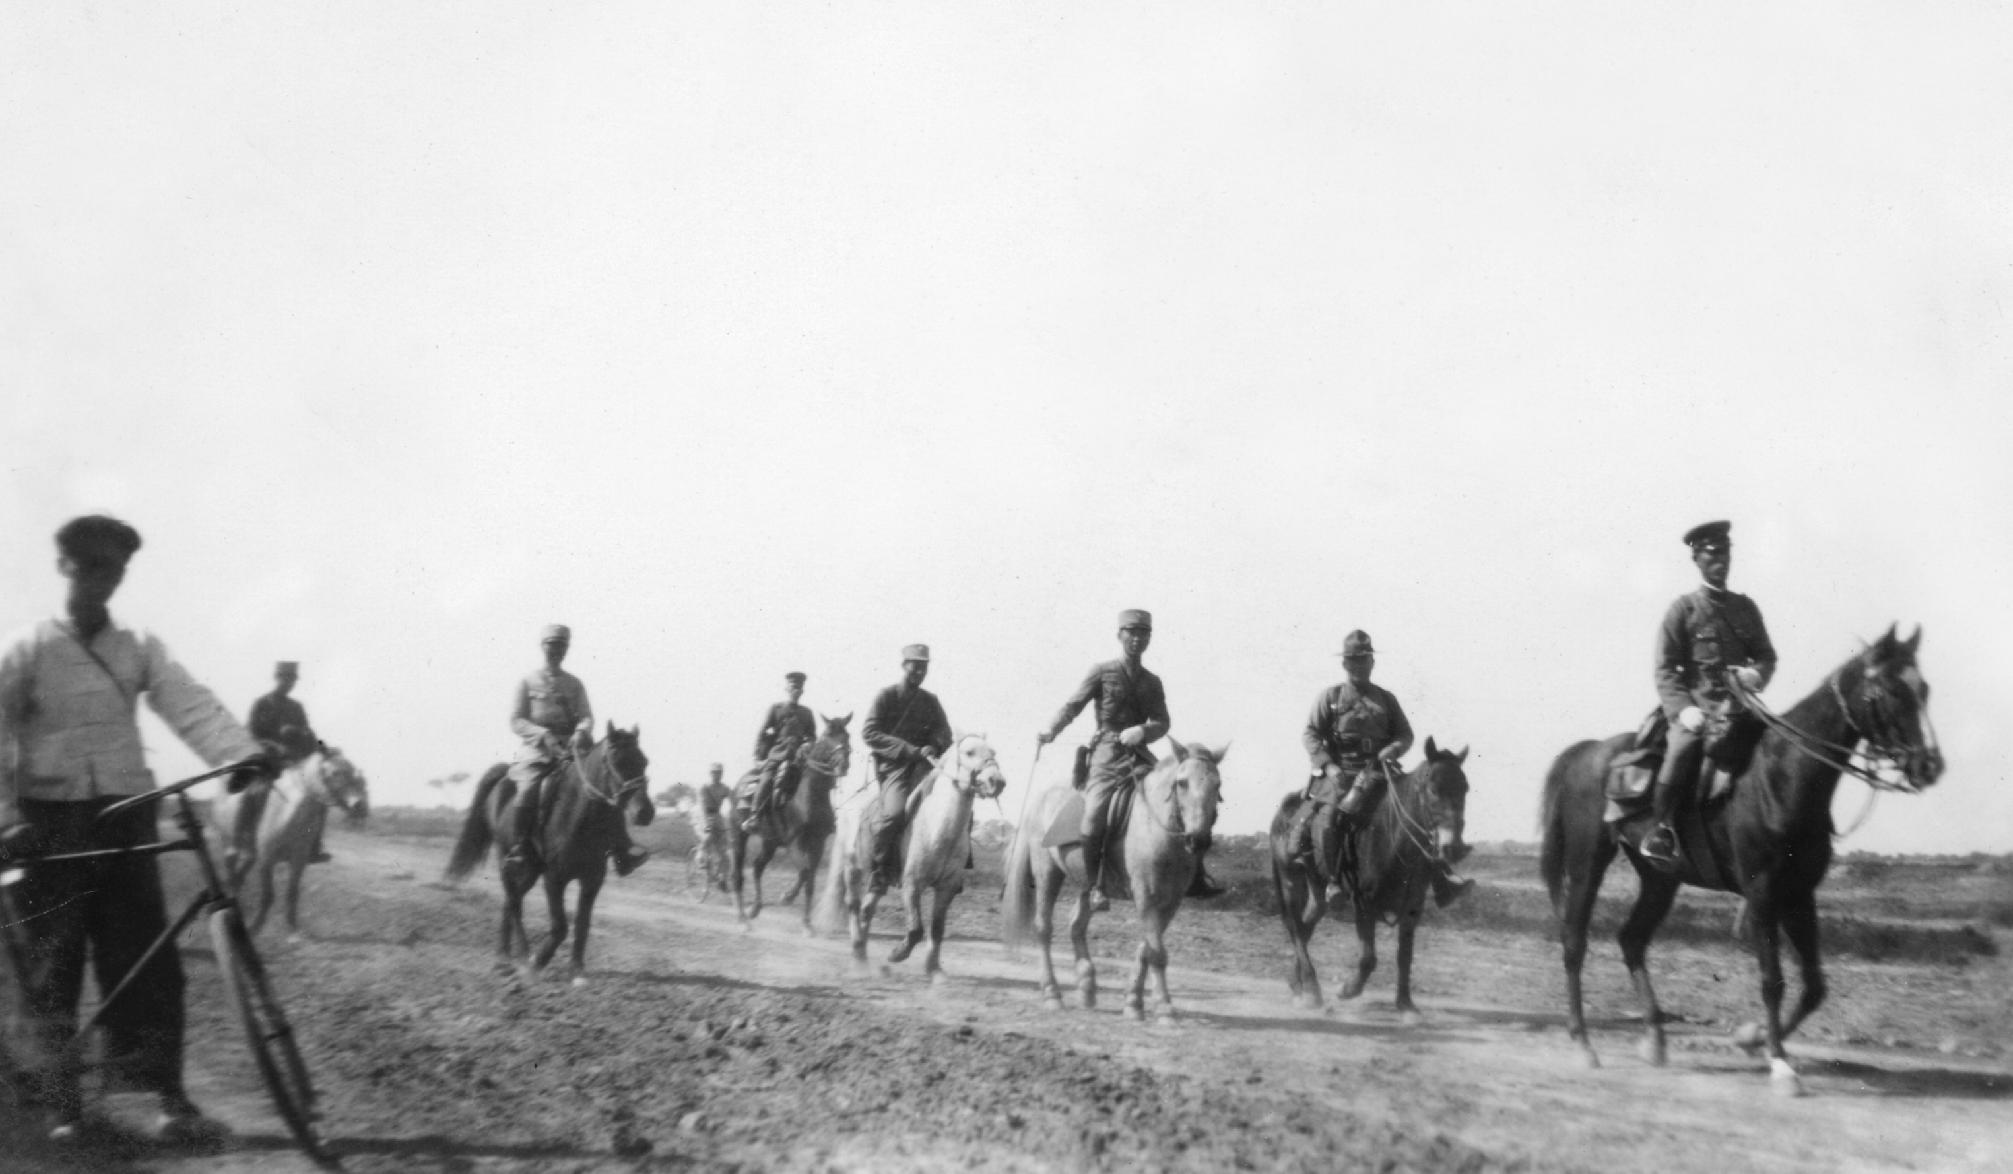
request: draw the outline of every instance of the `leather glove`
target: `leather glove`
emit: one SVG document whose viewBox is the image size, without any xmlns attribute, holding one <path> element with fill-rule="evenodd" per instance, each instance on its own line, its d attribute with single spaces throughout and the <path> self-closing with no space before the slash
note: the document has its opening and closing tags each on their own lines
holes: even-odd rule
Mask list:
<svg viewBox="0 0 2013 1174">
<path fill-rule="evenodd" d="M 270 781 L 282 771 L 283 759 L 272 747 L 263 747 L 258 755 L 246 760 L 243 764 L 224 779 L 224 786 L 227 793 L 235 795 L 258 783 Z"/>
<path fill-rule="evenodd" d="M 1386 762 L 1395 764 L 1402 757 L 1403 751 L 1395 742 L 1382 748 L 1378 753 L 1378 757 Z"/>
<path fill-rule="evenodd" d="M 1687 706 L 1681 711 L 1676 720 L 1676 724 L 1686 732 L 1697 733 L 1702 729 L 1705 723 L 1705 716 L 1702 710 L 1696 706 Z"/>
<path fill-rule="evenodd" d="M 1145 732 L 1142 726 L 1133 726 L 1122 731 L 1119 736 L 1119 742 L 1126 747 L 1135 748 L 1143 744 L 1145 737 Z"/>
<path fill-rule="evenodd" d="M 1734 671 L 1735 678 L 1743 688 L 1750 692 L 1759 692 L 1763 686 L 1761 671 L 1757 667 L 1749 665 L 1738 666 Z"/>
</svg>

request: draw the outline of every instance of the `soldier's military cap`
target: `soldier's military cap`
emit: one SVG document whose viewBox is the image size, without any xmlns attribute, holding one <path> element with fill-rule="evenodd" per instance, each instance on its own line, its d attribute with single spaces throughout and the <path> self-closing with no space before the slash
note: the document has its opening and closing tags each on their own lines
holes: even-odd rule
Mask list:
<svg viewBox="0 0 2013 1174">
<path fill-rule="evenodd" d="M 294 675 L 298 673 L 299 665 L 296 661 L 283 661 L 276 662 L 275 675 L 284 674 Z"/>
<path fill-rule="evenodd" d="M 1719 520 L 1705 523 L 1694 527 L 1685 533 L 1683 542 L 1694 549 L 1709 547 L 1714 548 L 1724 548 L 1730 545 L 1730 521 Z"/>
<path fill-rule="evenodd" d="M 1375 652 L 1371 637 L 1361 629 L 1349 632 L 1345 637 L 1340 655 L 1345 659 L 1372 656 Z"/>
<path fill-rule="evenodd" d="M 930 650 L 926 644 L 912 644 L 906 646 L 902 649 L 901 658 L 904 662 L 911 661 L 930 662 Z"/>
<path fill-rule="evenodd" d="M 548 624 L 542 631 L 541 642 L 564 641 L 570 642 L 570 630 L 568 626 L 563 624 Z"/>
<path fill-rule="evenodd" d="M 1152 620 L 1149 612 L 1139 609 L 1127 609 L 1119 613 L 1118 620 L 1118 626 L 1121 631 L 1134 628 L 1142 629 L 1152 631 Z"/>
<path fill-rule="evenodd" d="M 807 678 L 805 673 L 800 671 L 792 671 L 784 674 L 784 679 L 788 682 L 794 683 L 800 685 L 804 684 Z"/>
<path fill-rule="evenodd" d="M 76 518 L 64 524 L 55 534 L 55 542 L 61 554 L 74 559 L 101 549 L 113 550 L 123 559 L 129 559 L 143 545 L 137 529 L 124 522 L 106 515 L 88 515 Z"/>
<path fill-rule="evenodd" d="M 717 774 L 723 773 L 724 768 L 723 763 L 715 762 L 710 764 L 708 769 L 710 773 Z"/>
</svg>

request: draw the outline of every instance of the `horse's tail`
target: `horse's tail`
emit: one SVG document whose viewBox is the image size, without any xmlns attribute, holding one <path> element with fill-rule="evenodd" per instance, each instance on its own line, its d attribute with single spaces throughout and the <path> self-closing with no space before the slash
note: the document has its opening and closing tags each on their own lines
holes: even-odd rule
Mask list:
<svg viewBox="0 0 2013 1174">
<path fill-rule="evenodd" d="M 1002 942 L 1010 950 L 1018 950 L 1027 940 L 1033 925 L 1035 900 L 1033 853 L 1038 847 L 1039 837 L 1033 832 L 1025 817 L 1018 826 L 1003 859 L 1005 886 L 1000 905 Z"/>
<path fill-rule="evenodd" d="M 508 766 L 500 763 L 491 767 L 480 779 L 445 871 L 446 880 L 455 881 L 465 879 L 483 859 L 496 839 L 488 813 L 491 796 L 501 787 L 509 789 L 502 792 L 501 800 L 507 802 L 515 788 L 507 779 Z"/>
<path fill-rule="evenodd" d="M 859 820 L 852 808 L 836 814 L 827 850 L 826 876 L 817 897 L 812 916 L 814 926 L 823 932 L 836 932 L 845 926 L 850 859 L 855 849 Z"/>
<path fill-rule="evenodd" d="M 1541 836 L 1540 871 L 1555 910 L 1560 908 L 1565 869 L 1566 835 L 1564 808 L 1573 766 L 1601 744 L 1597 741 L 1585 740 L 1569 747 L 1558 755 L 1548 771 L 1542 794 L 1539 824 Z"/>
</svg>

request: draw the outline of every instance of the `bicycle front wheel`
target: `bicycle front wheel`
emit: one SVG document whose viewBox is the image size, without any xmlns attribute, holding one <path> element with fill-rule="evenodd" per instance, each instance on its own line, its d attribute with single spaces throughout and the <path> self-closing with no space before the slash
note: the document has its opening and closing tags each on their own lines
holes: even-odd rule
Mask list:
<svg viewBox="0 0 2013 1174">
<path fill-rule="evenodd" d="M 236 907 L 226 907 L 209 915 L 209 929 L 219 967 L 232 1000 L 239 1010 L 251 1052 L 262 1079 L 282 1120 L 306 1154 L 318 1161 L 325 1160 L 316 1128 L 318 1114 L 312 1083 L 286 1016 L 271 992 L 266 971 Z"/>
</svg>

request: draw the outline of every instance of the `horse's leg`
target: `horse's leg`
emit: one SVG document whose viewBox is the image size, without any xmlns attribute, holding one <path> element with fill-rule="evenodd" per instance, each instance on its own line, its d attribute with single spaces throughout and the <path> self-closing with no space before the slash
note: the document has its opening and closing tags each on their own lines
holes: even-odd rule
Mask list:
<svg viewBox="0 0 2013 1174">
<path fill-rule="evenodd" d="M 1639 894 L 1631 913 L 1618 933 L 1618 940 L 1644 1016 L 1645 1032 L 1638 1051 L 1646 1062 L 1662 1067 L 1668 1060 L 1663 1017 L 1647 967 L 1647 949 L 1655 931 L 1667 915 L 1675 899 L 1679 885 L 1677 880 L 1653 868 L 1638 864 L 1637 869 L 1640 879 Z"/>
<path fill-rule="evenodd" d="M 906 961 L 925 934 L 925 923 L 922 911 L 922 897 L 926 887 L 917 871 L 904 875 L 903 896 L 903 907 L 906 919 L 905 937 L 888 955 L 889 963 L 900 963 Z"/>
<path fill-rule="evenodd" d="M 750 920 L 758 917 L 763 907 L 762 882 L 764 873 L 776 850 L 765 836 L 762 843 L 762 848 L 753 861 L 751 878 L 754 895 L 752 905 L 747 915 Z"/>
<path fill-rule="evenodd" d="M 1585 1067 L 1600 1068 L 1600 1061 L 1591 1044 L 1583 1013 L 1582 970 L 1588 944 L 1589 926 L 1601 880 L 1616 851 L 1612 842 L 1596 832 L 1588 843 L 1576 845 L 1568 831 L 1564 845 L 1563 888 L 1559 902 L 1562 954 L 1565 971 L 1568 1010 L 1567 1023 L 1569 1039 L 1578 1045 Z"/>
<path fill-rule="evenodd" d="M 813 911 L 816 906 L 816 874 L 822 866 L 822 853 L 805 855 L 808 864 L 799 875 L 797 887 L 803 898 L 802 930 L 805 937 L 817 937 L 817 932 L 813 922 Z"/>
<path fill-rule="evenodd" d="M 1088 940 L 1088 930 L 1092 915 L 1092 903 L 1096 888 L 1087 882 L 1078 895 L 1075 913 L 1070 924 L 1070 932 L 1077 984 L 1085 1009 L 1095 1009 L 1097 994 L 1096 971 Z"/>
<path fill-rule="evenodd" d="M 1775 880 L 1765 875 L 1748 895 L 1750 914 L 1750 936 L 1761 974 L 1761 991 L 1766 1014 L 1763 1041 L 1769 1060 L 1772 1088 L 1780 1095 L 1797 1096 L 1802 1094 L 1801 1082 L 1783 1047 L 1781 1004 L 1786 985 L 1782 973 L 1779 952 L 1779 922 L 1781 918 L 1774 892 Z M 1745 1045 L 1751 1041 L 1755 1033 L 1749 1028 L 1743 1028 L 1736 1038 Z"/>
<path fill-rule="evenodd" d="M 505 897 L 501 923 L 499 954 L 499 964 L 505 971 L 514 970 L 529 976 L 529 942 L 523 919 L 523 902 L 530 886 L 520 880 L 514 884 L 507 869 L 505 875 Z"/>
<path fill-rule="evenodd" d="M 1040 959 L 1039 992 L 1046 1010 L 1061 1011 L 1063 1006 L 1059 983 L 1053 965 L 1053 951 L 1054 909 L 1061 883 L 1061 874 L 1050 859 L 1046 849 L 1035 849 L 1040 854 L 1030 865 L 1034 874 L 1035 898 L 1032 928 L 1039 947 Z"/>
<path fill-rule="evenodd" d="M 579 880 L 579 894 L 573 930 L 570 977 L 573 987 L 585 986 L 585 958 L 595 902 L 606 875 L 595 875 L 591 872 Z"/>
<path fill-rule="evenodd" d="M 1421 911 L 1418 907 L 1401 916 L 1397 929 L 1396 966 L 1396 995 L 1395 1006 L 1403 1023 L 1408 1026 L 1416 1026 L 1423 1022 L 1424 1018 L 1414 1003 L 1411 994 L 1410 981 L 1416 931 Z"/>
<path fill-rule="evenodd" d="M 727 866 L 731 879 L 731 890 L 734 900 L 737 919 L 744 932 L 752 930 L 749 923 L 751 915 L 748 911 L 744 895 L 744 865 L 746 860 L 747 834 L 736 829 L 730 833 L 732 837 L 727 855 Z"/>
<path fill-rule="evenodd" d="M 560 946 L 567 938 L 569 930 L 569 920 L 564 903 L 565 882 L 556 878 L 555 873 L 548 871 L 543 878 L 543 886 L 547 902 L 549 919 L 549 931 L 535 955 L 532 966 L 535 971 L 541 970 L 548 965 Z"/>
<path fill-rule="evenodd" d="M 1153 974 L 1159 997 L 1157 1016 L 1161 1022 L 1171 1024 L 1177 1018 L 1167 983 L 1166 972 L 1168 957 L 1164 939 L 1166 930 L 1179 908 L 1181 891 L 1177 890 L 1172 903 L 1158 913 L 1152 939 L 1154 947 Z"/>
<path fill-rule="evenodd" d="M 934 984 L 941 983 L 946 977 L 940 963 L 941 950 L 946 933 L 948 911 L 953 900 L 963 888 L 962 878 L 954 874 L 951 878 L 935 887 L 932 913 L 929 924 L 929 945 L 923 970 Z"/>
<path fill-rule="evenodd" d="M 1781 915 L 1783 929 L 1798 956 L 1801 967 L 1802 988 L 1798 1003 L 1789 1020 L 1782 1028 L 1781 1034 L 1785 1039 L 1813 1012 L 1824 1002 L 1827 991 L 1821 965 L 1816 907 L 1814 889 L 1784 900 Z"/>
<path fill-rule="evenodd" d="M 1345 1000 L 1357 998 L 1365 988 L 1368 978 L 1376 967 L 1375 936 L 1377 919 L 1367 902 L 1354 901 L 1356 929 L 1359 945 L 1359 955 L 1355 974 L 1345 985 L 1339 996 Z"/>
<path fill-rule="evenodd" d="M 1326 902 L 1309 881 L 1304 870 L 1298 866 L 1282 866 L 1275 860 L 1274 867 L 1280 870 L 1280 913 L 1293 955 L 1293 968 L 1288 984 L 1296 1006 L 1319 1009 L 1323 1002 L 1320 985 L 1309 949 L 1309 942 L 1315 927 L 1325 914 Z"/>
</svg>

